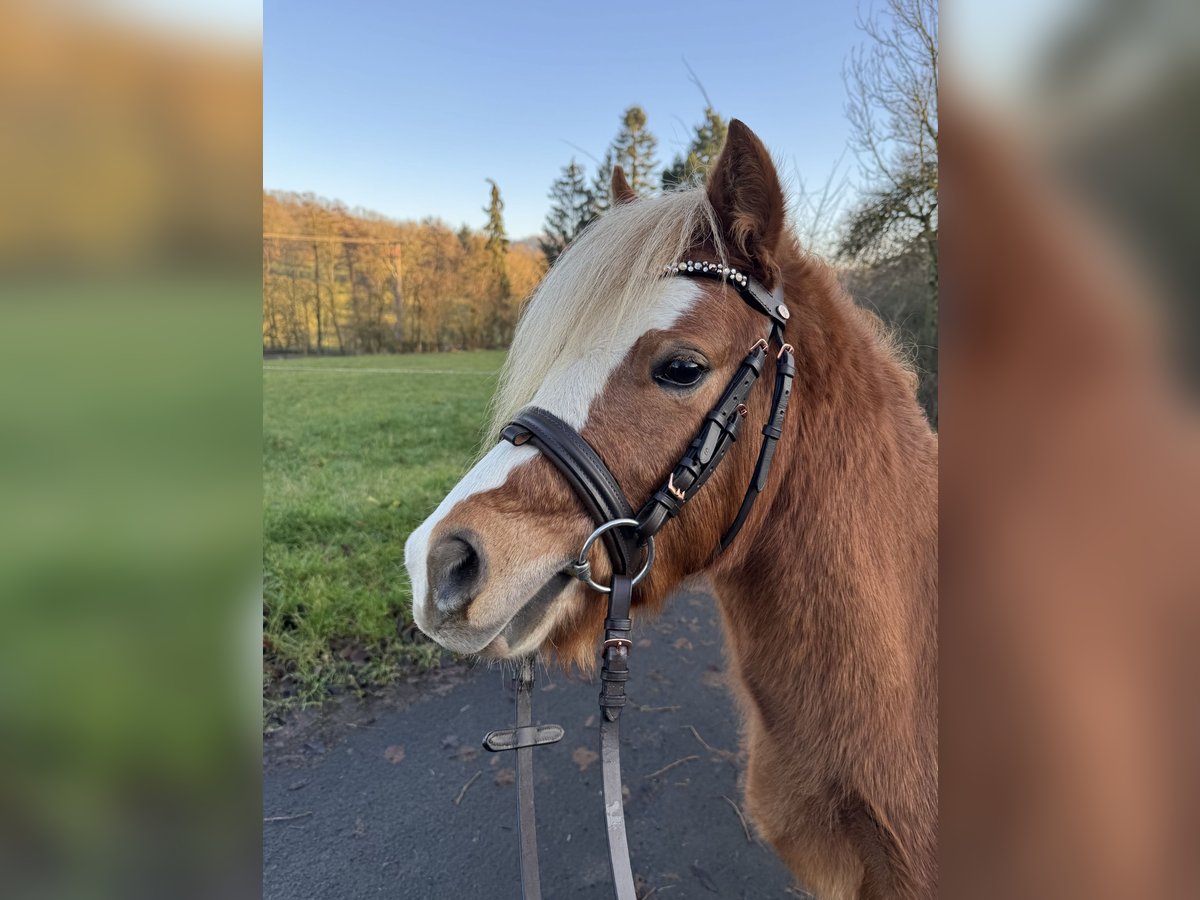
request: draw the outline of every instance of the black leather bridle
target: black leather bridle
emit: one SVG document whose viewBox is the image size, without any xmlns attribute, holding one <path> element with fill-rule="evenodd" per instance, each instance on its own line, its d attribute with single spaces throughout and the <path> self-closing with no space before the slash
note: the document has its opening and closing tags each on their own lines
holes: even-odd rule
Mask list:
<svg viewBox="0 0 1200 900">
<path fill-rule="evenodd" d="M 782 282 L 771 292 L 753 278 L 716 262 L 686 261 L 665 267 L 664 275 L 715 279 L 731 286 L 748 305 L 768 319 L 768 332 L 751 347 L 714 408 L 705 416 L 697 434 L 664 483 L 636 512 L 602 458 L 575 429 L 548 411 L 533 406 L 521 410 L 501 432 L 500 438 L 513 444 L 534 446 L 557 468 L 597 524 L 567 573 L 609 597 L 603 649 L 600 738 L 606 825 L 616 900 L 636 900 L 624 820 L 619 751 L 619 718 L 626 701 L 633 587 L 648 573 L 654 559 L 654 537 L 706 483 L 738 437 L 747 411 L 746 402 L 763 371 L 772 345 L 777 345 L 774 392 L 755 469 L 738 512 L 714 551 L 718 555 L 735 539 L 764 487 L 785 418 L 795 373 L 793 348 L 782 339 L 789 312 L 783 300 Z M 517 728 L 489 732 L 482 744 L 490 751 L 517 750 L 518 763 L 518 814 L 523 898 L 540 900 L 533 785 L 532 747 L 559 741 L 565 733 L 559 725 L 532 725 L 533 660 L 520 660 L 517 673 Z M 598 585 L 593 579 L 588 556 L 595 541 L 603 540 L 614 571 L 611 586 Z"/>
</svg>

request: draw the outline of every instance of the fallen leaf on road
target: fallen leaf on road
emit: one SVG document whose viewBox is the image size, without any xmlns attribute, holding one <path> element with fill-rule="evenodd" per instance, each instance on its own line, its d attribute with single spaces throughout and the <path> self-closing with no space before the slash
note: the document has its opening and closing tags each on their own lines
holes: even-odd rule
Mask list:
<svg viewBox="0 0 1200 900">
<path fill-rule="evenodd" d="M 584 771 L 598 760 L 599 756 L 597 753 L 585 747 L 578 747 L 572 754 L 572 759 L 579 769 L 580 773 Z"/>
<path fill-rule="evenodd" d="M 481 751 L 479 748 L 468 745 L 460 745 L 453 755 L 453 758 L 459 761 L 464 762 L 472 761 L 479 757 Z"/>
<path fill-rule="evenodd" d="M 509 786 L 515 783 L 516 777 L 514 769 L 503 768 L 496 771 L 494 775 L 494 783 L 498 786 Z"/>
<path fill-rule="evenodd" d="M 687 650 L 689 651 L 693 649 L 692 643 L 686 637 L 680 637 L 672 645 L 675 650 Z"/>
<path fill-rule="evenodd" d="M 399 745 L 389 745 L 384 752 L 384 757 L 389 763 L 396 764 L 400 763 L 405 757 L 405 750 L 403 746 Z"/>
</svg>

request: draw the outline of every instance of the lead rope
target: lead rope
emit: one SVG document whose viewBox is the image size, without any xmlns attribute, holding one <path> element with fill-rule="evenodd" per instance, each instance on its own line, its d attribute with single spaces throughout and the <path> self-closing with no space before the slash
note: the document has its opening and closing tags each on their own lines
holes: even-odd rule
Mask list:
<svg viewBox="0 0 1200 900">
<path fill-rule="evenodd" d="M 599 698 L 601 717 L 600 738 L 606 830 L 616 898 L 620 900 L 636 900 L 624 815 L 624 803 L 620 763 L 619 725 L 621 712 L 626 703 L 625 684 L 629 678 L 628 657 L 632 643 L 629 637 L 632 624 L 630 614 L 633 579 L 627 575 L 614 575 L 609 596 L 608 615 L 605 621 L 605 639 L 603 647 L 602 686 Z"/>
<path fill-rule="evenodd" d="M 609 593 L 599 700 L 601 716 L 600 743 L 606 830 L 616 900 L 637 900 L 625 827 L 623 791 L 620 763 L 620 714 L 627 701 L 625 685 L 629 677 L 628 662 L 632 621 L 630 615 L 634 578 L 627 575 L 615 575 Z M 518 824 L 522 894 L 523 900 L 541 900 L 533 773 L 533 747 L 559 741 L 564 733 L 560 725 L 533 726 L 532 705 L 535 666 L 533 658 L 527 657 L 518 661 L 514 682 L 516 691 L 517 722 L 515 728 L 488 732 L 482 745 L 490 751 L 517 750 Z"/>
</svg>

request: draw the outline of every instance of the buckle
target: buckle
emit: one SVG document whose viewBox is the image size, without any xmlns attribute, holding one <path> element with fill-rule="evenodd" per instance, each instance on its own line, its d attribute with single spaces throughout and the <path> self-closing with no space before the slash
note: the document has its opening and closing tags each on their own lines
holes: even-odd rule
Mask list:
<svg viewBox="0 0 1200 900">
<path fill-rule="evenodd" d="M 667 489 L 671 496 L 680 502 L 685 501 L 686 496 L 684 491 L 675 486 L 674 481 L 674 473 L 672 472 L 669 476 L 667 485 Z"/>
</svg>

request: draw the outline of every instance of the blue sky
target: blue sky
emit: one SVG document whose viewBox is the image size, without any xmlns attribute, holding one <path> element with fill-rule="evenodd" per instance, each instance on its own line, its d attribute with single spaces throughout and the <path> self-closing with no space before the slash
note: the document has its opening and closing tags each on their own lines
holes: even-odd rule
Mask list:
<svg viewBox="0 0 1200 900">
<path fill-rule="evenodd" d="M 600 156 L 617 131 L 622 111 L 630 104 L 642 104 L 659 142 L 658 160 L 665 162 L 687 142 L 690 128 L 699 121 L 704 103 L 682 60 L 686 56 L 722 115 L 741 118 L 766 142 L 787 176 L 819 187 L 842 157 L 842 171 L 853 177 L 854 159 L 847 153 L 842 66 L 852 47 L 862 42 L 855 2 L 707 2 L 624 4 L 616 11 L 597 3 L 389 2 L 378 0 L 266 0 L 264 7 L 264 188 L 312 192 L 406 220 L 435 215 L 454 225 L 483 226 L 488 177 L 501 186 L 510 236 L 537 234 L 548 208 L 548 186 L 573 154 L 590 168 L 593 162 L 569 143 Z"/>
</svg>

